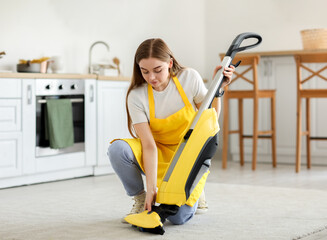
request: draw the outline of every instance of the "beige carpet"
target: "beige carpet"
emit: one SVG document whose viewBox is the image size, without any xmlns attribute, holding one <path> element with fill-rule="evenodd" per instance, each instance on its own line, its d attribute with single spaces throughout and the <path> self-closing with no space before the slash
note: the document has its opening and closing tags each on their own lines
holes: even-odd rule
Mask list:
<svg viewBox="0 0 327 240">
<path fill-rule="evenodd" d="M 166 232 L 164 236 L 153 235 L 146 233 L 140 233 L 128 225 L 120 223 L 121 217 L 130 209 L 132 202 L 124 193 L 116 175 L 93 177 L 15 188 L 0 190 L 0 240 L 59 240 L 69 239 L 84 240 L 125 239 L 217 239 L 236 240 L 249 239 L 253 240 L 312 239 L 327 239 L 327 192 L 316 190 L 308 190 L 240 185 L 221 184 L 209 182 L 206 187 L 206 193 L 210 211 L 203 215 L 197 215 L 188 223 L 181 226 L 165 225 Z"/>
</svg>

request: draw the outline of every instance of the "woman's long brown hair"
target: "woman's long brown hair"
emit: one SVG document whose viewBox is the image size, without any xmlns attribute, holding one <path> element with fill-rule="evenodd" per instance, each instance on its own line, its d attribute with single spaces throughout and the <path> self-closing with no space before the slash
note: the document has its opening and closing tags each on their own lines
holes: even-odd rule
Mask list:
<svg viewBox="0 0 327 240">
<path fill-rule="evenodd" d="M 133 73 L 131 83 L 128 89 L 126 97 L 126 109 L 127 115 L 128 129 L 131 135 L 136 138 L 132 124 L 132 121 L 129 113 L 128 104 L 128 97 L 130 92 L 134 89 L 141 86 L 142 84 L 146 82 L 142 75 L 139 65 L 139 63 L 142 59 L 155 58 L 168 63 L 172 58 L 173 62 L 173 66 L 169 69 L 170 75 L 179 75 L 180 71 L 184 69 L 177 61 L 174 57 L 171 51 L 163 40 L 159 38 L 154 38 L 152 39 L 148 39 L 142 42 L 138 48 L 135 54 L 134 61 Z"/>
</svg>

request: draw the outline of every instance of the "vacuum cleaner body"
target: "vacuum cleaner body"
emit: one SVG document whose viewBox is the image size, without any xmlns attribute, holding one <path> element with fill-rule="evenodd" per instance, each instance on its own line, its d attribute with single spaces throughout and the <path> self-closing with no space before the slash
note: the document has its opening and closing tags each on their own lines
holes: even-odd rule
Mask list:
<svg viewBox="0 0 327 240">
<path fill-rule="evenodd" d="M 193 206 L 198 199 L 203 189 L 204 183 L 209 173 L 210 161 L 217 149 L 217 134 L 219 130 L 217 114 L 214 108 L 210 108 L 205 110 L 201 115 L 197 123 L 192 131 L 189 131 L 181 141 L 166 172 L 158 190 L 156 200 L 158 203 L 170 205 L 176 205 L 180 206 L 186 204 Z"/>
<path fill-rule="evenodd" d="M 162 181 L 159 185 L 156 202 L 162 204 L 159 206 L 153 206 L 151 212 L 145 211 L 139 214 L 128 215 L 125 219 L 128 223 L 138 227 L 142 231 L 160 234 L 164 234 L 163 224 L 168 216 L 176 214 L 180 206 L 186 204 L 193 206 L 197 201 L 203 190 L 209 172 L 210 162 L 218 147 L 218 134 L 219 128 L 216 109 L 211 108 L 205 110 L 201 115 L 194 129 L 190 129 L 181 141 L 166 172 Z"/>
<path fill-rule="evenodd" d="M 217 115 L 215 109 L 211 107 L 212 102 L 215 97 L 220 97 L 224 94 L 221 88 L 224 79 L 223 70 L 230 65 L 236 53 L 256 46 L 260 44 L 262 40 L 261 36 L 254 33 L 242 33 L 235 38 L 227 52 L 221 64 L 222 68 L 216 74 L 201 105 L 187 131 L 184 137 L 180 142 L 178 147 L 165 173 L 163 180 L 159 184 L 156 201 L 161 204 L 158 206 L 153 206 L 151 212 L 145 211 L 139 214 L 128 215 L 125 220 L 142 231 L 160 234 L 164 234 L 163 224 L 168 217 L 176 214 L 180 206 L 186 204 L 193 206 L 200 196 L 209 173 L 210 162 L 217 149 L 218 143 L 217 139 L 219 129 Z M 256 43 L 244 47 L 240 47 L 242 41 L 249 38 L 253 38 L 258 39 Z"/>
</svg>

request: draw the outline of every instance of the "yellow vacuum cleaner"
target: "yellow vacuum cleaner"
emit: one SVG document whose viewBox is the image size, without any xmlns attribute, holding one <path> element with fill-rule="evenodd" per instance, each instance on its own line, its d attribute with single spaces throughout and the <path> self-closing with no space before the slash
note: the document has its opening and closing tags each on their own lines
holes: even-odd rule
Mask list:
<svg viewBox="0 0 327 240">
<path fill-rule="evenodd" d="M 222 62 L 222 68 L 218 71 L 213 80 L 207 94 L 186 133 L 184 137 L 181 141 L 165 173 L 163 180 L 158 184 L 159 188 L 157 193 L 156 202 L 160 204 L 159 206 L 153 206 L 151 212 L 145 211 L 141 213 L 129 215 L 125 218 L 127 222 L 137 227 L 140 231 L 153 233 L 163 235 L 165 231 L 163 225 L 167 217 L 175 215 L 181 205 L 187 204 L 191 206 L 197 201 L 202 191 L 208 175 L 211 160 L 217 149 L 217 134 L 219 130 L 217 115 L 215 109 L 211 107 L 212 102 L 215 97 L 221 97 L 224 93 L 221 88 L 224 76 L 222 71 L 225 67 L 230 66 L 236 53 L 256 46 L 260 44 L 263 39 L 258 34 L 252 33 L 242 33 L 235 38 L 228 50 Z M 240 46 L 244 39 L 255 39 L 258 41 L 247 46 Z"/>
</svg>

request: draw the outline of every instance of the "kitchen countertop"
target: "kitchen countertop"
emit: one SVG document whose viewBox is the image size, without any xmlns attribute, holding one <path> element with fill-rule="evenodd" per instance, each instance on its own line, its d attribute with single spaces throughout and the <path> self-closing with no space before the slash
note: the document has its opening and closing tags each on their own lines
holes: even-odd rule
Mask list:
<svg viewBox="0 0 327 240">
<path fill-rule="evenodd" d="M 111 81 L 113 80 L 118 81 L 116 80 L 121 81 L 130 81 L 131 79 L 130 77 L 120 76 L 109 76 L 97 75 L 97 78 L 95 79 L 100 80 L 107 80 Z"/>
<path fill-rule="evenodd" d="M 62 74 L 42 73 L 22 73 L 4 72 L 0 72 L 0 79 L 3 78 L 15 78 L 36 79 L 94 79 L 102 81 L 130 81 L 131 79 L 130 77 L 120 76 L 107 76 L 92 74 L 74 74 L 70 73 Z M 203 79 L 204 83 L 208 82 L 207 79 Z"/>
<path fill-rule="evenodd" d="M 4 72 L 0 72 L 0 78 L 18 78 L 39 79 L 86 79 L 90 79 L 114 81 L 130 81 L 130 77 L 118 76 L 117 77 L 113 76 L 105 76 L 93 74 L 83 74 L 63 73 L 58 74 L 48 73 L 22 73 Z"/>
</svg>

